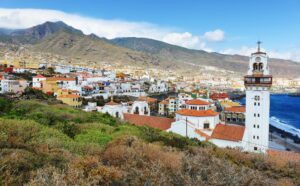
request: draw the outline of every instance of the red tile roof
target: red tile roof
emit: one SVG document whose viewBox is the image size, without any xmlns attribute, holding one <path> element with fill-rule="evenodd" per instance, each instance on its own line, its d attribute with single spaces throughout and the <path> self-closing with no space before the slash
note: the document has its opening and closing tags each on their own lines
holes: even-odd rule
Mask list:
<svg viewBox="0 0 300 186">
<path fill-rule="evenodd" d="M 57 97 L 59 98 L 80 98 L 80 96 L 75 94 L 69 94 L 67 95 L 61 95 Z"/>
<path fill-rule="evenodd" d="M 175 113 L 186 116 L 203 117 L 216 116 L 219 114 L 219 113 L 209 109 L 210 110 L 198 110 L 186 109 L 183 109 L 179 110 Z"/>
<path fill-rule="evenodd" d="M 241 141 L 243 138 L 244 133 L 245 129 L 246 128 L 242 126 L 232 125 L 217 124 L 211 136 L 211 138 L 226 140 L 233 141 Z"/>
<path fill-rule="evenodd" d="M 194 100 L 190 100 L 186 101 L 186 104 L 191 105 L 207 105 L 211 104 L 208 102 L 196 99 L 192 99 Z"/>
<path fill-rule="evenodd" d="M 106 105 L 118 105 L 120 104 L 113 101 L 111 101 L 105 104 Z"/>
<path fill-rule="evenodd" d="M 214 100 L 222 99 L 229 98 L 229 97 L 227 93 L 214 93 L 210 95 L 210 98 Z"/>
<path fill-rule="evenodd" d="M 227 107 L 226 106 L 225 111 L 239 113 L 245 113 L 246 111 L 245 106 L 235 106 L 231 107 Z"/>
<path fill-rule="evenodd" d="M 170 128 L 171 127 L 171 123 L 175 121 L 174 119 L 161 117 L 151 116 L 147 116 L 132 114 L 124 114 L 124 120 L 129 121 L 127 122 L 131 123 L 135 125 L 142 126 L 147 126 L 160 129 L 162 130 L 166 130 Z"/>
<path fill-rule="evenodd" d="M 48 81 L 75 81 L 75 78 L 60 77 L 50 77 L 45 79 Z"/>
<path fill-rule="evenodd" d="M 164 100 L 162 101 L 158 104 L 162 104 L 167 105 L 169 103 L 168 100 Z"/>
<path fill-rule="evenodd" d="M 43 75 L 39 74 L 38 75 L 33 77 L 34 78 L 45 78 Z"/>
<path fill-rule="evenodd" d="M 267 152 L 269 156 L 271 156 L 279 158 L 287 161 L 300 163 L 300 153 L 293 152 L 289 151 L 285 151 L 273 150 L 269 149 Z"/>
<path fill-rule="evenodd" d="M 147 101 L 149 103 L 153 103 L 157 102 L 157 99 L 149 97 L 143 96 L 145 97 L 139 97 L 138 100 L 141 101 Z"/>
<path fill-rule="evenodd" d="M 206 138 L 206 140 L 210 139 L 211 137 L 207 134 L 198 129 L 196 129 L 195 132 L 201 136 Z"/>
</svg>

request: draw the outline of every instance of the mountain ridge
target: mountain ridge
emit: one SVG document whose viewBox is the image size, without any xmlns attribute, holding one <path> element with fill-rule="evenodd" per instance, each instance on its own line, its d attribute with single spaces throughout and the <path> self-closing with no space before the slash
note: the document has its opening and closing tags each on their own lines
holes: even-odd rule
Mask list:
<svg viewBox="0 0 300 186">
<path fill-rule="evenodd" d="M 33 50 L 68 56 L 83 59 L 88 59 L 96 64 L 102 62 L 126 64 L 127 65 L 137 65 L 145 67 L 157 67 L 157 68 L 178 70 L 182 69 L 195 70 L 195 66 L 210 66 L 229 71 L 233 71 L 243 75 L 248 69 L 248 57 L 239 55 L 227 55 L 213 52 L 211 53 L 201 50 L 190 49 L 152 39 L 145 38 L 129 37 L 111 39 L 101 38 L 94 34 L 86 35 L 81 31 L 70 26 L 62 22 L 45 22 L 45 23 L 26 29 L 16 30 L 6 34 L 1 31 L 0 37 L 0 41 L 10 43 L 29 44 Z M 273 75 L 281 77 L 295 77 L 299 76 L 300 68 L 300 63 L 288 60 L 270 58 L 270 68 Z"/>
</svg>

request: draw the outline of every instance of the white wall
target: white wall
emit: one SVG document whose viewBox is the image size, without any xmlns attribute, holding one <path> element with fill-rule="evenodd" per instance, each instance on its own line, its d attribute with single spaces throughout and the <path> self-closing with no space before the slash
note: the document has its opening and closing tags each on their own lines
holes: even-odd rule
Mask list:
<svg viewBox="0 0 300 186">
<path fill-rule="evenodd" d="M 243 143 L 240 141 L 232 141 L 217 139 L 210 139 L 209 141 L 218 146 L 219 147 L 224 148 L 228 147 L 233 148 L 241 148 L 242 150 L 243 146 Z"/>
<path fill-rule="evenodd" d="M 255 152 L 254 147 L 258 147 L 258 152 L 260 151 L 264 152 L 268 149 L 269 137 L 269 121 L 270 99 L 270 95 L 269 91 L 263 91 L 247 90 L 246 93 L 246 125 L 244 138 L 245 144 L 245 148 L 247 151 L 251 151 Z M 259 96 L 260 100 L 259 101 L 255 101 L 255 96 Z M 254 102 L 256 102 L 256 106 L 255 107 Z M 254 114 L 256 114 L 256 117 L 254 117 Z M 253 136 L 255 136 L 255 139 L 253 139 Z M 256 139 L 258 135 L 259 139 Z M 256 127 L 259 125 L 259 128 Z M 258 107 L 258 103 L 260 104 Z M 255 129 L 254 125 L 256 125 Z M 258 116 L 259 113 L 259 118 Z"/>
<path fill-rule="evenodd" d="M 186 119 L 187 118 L 189 122 L 193 123 L 197 129 L 203 129 L 204 127 L 204 123 L 207 123 L 207 121 L 210 125 L 210 129 L 214 129 L 217 123 L 218 125 L 219 121 L 219 115 L 215 116 L 203 117 L 184 116 L 179 114 L 176 114 L 176 121 L 181 120 L 185 121 Z"/>
</svg>

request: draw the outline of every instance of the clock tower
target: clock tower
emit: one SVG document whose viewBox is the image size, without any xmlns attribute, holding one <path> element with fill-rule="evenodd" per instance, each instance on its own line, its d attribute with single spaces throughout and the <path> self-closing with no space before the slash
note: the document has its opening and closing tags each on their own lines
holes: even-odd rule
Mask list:
<svg viewBox="0 0 300 186">
<path fill-rule="evenodd" d="M 253 152 L 260 152 L 265 153 L 268 148 L 269 142 L 269 122 L 270 100 L 270 90 L 272 83 L 272 77 L 269 72 L 268 61 L 268 57 L 266 53 L 260 50 L 260 46 L 261 42 L 259 40 L 257 43 L 258 47 L 256 52 L 251 54 L 247 75 L 244 78 L 244 83 L 246 90 L 246 114 L 245 133 L 243 138 L 245 150 Z"/>
</svg>

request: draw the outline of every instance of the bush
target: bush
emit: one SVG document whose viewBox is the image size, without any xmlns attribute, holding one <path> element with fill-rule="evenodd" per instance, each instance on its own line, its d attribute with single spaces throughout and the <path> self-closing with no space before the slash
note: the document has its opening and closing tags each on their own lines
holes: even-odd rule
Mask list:
<svg viewBox="0 0 300 186">
<path fill-rule="evenodd" d="M 75 141 L 82 143 L 94 143 L 98 144 L 103 147 L 109 142 L 112 140 L 112 137 L 106 134 L 99 131 L 92 130 L 88 130 L 83 133 L 75 136 Z"/>
</svg>

